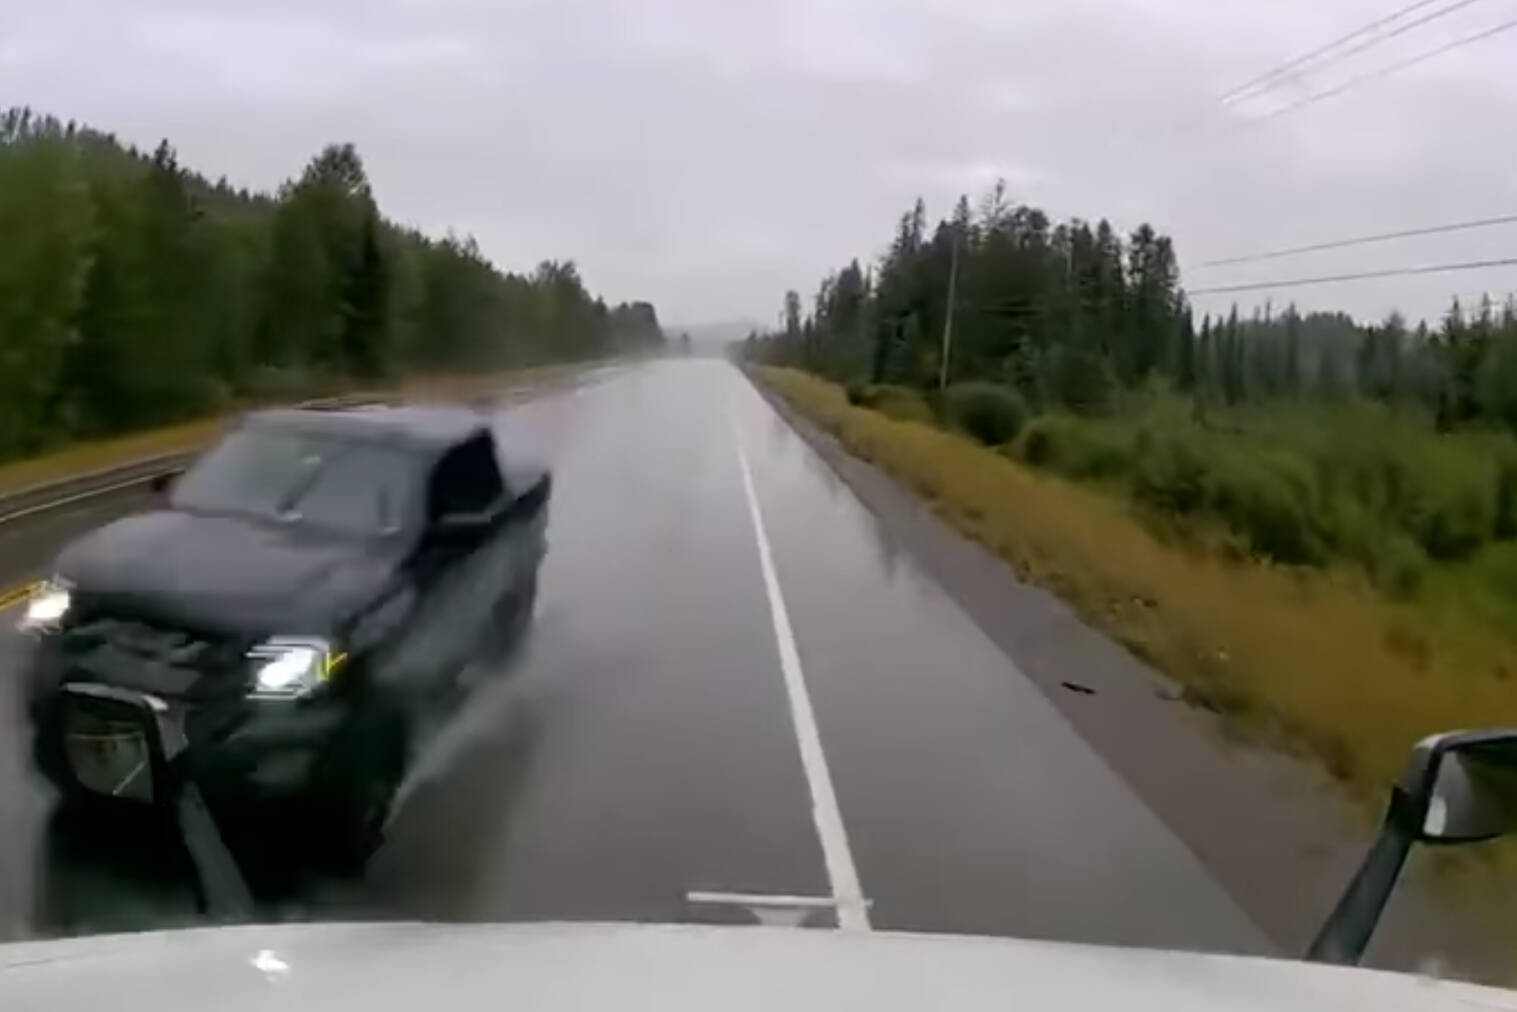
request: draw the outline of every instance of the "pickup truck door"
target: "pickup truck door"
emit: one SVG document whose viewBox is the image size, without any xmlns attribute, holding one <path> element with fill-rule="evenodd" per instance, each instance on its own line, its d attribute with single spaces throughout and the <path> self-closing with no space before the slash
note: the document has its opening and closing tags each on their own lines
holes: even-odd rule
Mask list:
<svg viewBox="0 0 1517 1012">
<path fill-rule="evenodd" d="M 418 604 L 403 641 L 385 664 L 401 677 L 421 679 L 424 688 L 451 681 L 461 666 L 471 660 L 495 618 L 495 603 L 515 589 L 520 569 L 512 526 L 507 522 L 509 501 L 488 433 L 483 433 L 451 449 L 438 461 L 429 480 L 427 526 L 411 568 Z"/>
</svg>

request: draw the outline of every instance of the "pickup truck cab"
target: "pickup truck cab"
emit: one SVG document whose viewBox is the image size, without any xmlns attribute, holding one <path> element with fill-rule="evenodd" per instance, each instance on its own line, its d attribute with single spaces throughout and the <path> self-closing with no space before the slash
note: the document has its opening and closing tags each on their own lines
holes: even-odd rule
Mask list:
<svg viewBox="0 0 1517 1012">
<path fill-rule="evenodd" d="M 279 410 L 250 414 L 182 476 L 162 509 L 120 519 L 71 543 L 57 557 L 54 576 L 33 594 L 21 623 L 37 637 L 27 684 L 36 762 L 66 795 L 160 802 L 186 777 L 216 810 L 274 800 L 299 805 L 302 824 L 332 861 L 359 866 L 376 845 L 406 764 L 416 712 L 446 691 L 483 644 L 516 637 L 530 620 L 544 540 L 551 478 L 545 467 L 524 456 L 503 457 L 487 417 L 460 407 L 397 407 L 337 411 Z"/>
</svg>

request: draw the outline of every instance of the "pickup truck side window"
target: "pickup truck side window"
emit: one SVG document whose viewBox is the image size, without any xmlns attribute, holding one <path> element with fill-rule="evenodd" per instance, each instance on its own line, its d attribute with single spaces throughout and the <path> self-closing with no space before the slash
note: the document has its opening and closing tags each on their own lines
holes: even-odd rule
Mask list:
<svg viewBox="0 0 1517 1012">
<path fill-rule="evenodd" d="M 453 513 L 472 513 L 484 511 L 496 505 L 504 497 L 505 491 L 495 457 L 493 443 L 488 435 L 481 434 L 452 449 L 442 458 L 434 469 L 429 492 L 429 521 Z"/>
</svg>

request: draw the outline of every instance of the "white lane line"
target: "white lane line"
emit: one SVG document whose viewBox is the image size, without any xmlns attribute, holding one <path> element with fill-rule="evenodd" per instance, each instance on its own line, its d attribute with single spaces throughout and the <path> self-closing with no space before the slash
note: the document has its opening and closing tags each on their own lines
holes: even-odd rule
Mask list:
<svg viewBox="0 0 1517 1012">
<path fill-rule="evenodd" d="M 691 902 L 697 903 L 741 905 L 755 907 L 804 908 L 809 909 L 836 909 L 836 901 L 830 897 L 815 897 L 777 894 L 763 894 L 692 890 L 687 893 L 687 899 Z"/>
<path fill-rule="evenodd" d="M 786 691 L 798 742 L 801 759 L 811 796 L 813 820 L 819 837 L 840 929 L 869 932 L 871 925 L 837 800 L 775 567 L 741 434 L 734 414 L 733 427 L 741 473 L 755 533 L 762 573 L 767 593 Z"/>
</svg>

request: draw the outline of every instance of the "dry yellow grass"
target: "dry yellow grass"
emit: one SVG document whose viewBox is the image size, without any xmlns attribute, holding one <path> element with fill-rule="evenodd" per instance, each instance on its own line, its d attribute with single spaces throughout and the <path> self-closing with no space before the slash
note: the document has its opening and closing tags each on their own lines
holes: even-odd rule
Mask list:
<svg viewBox="0 0 1517 1012">
<path fill-rule="evenodd" d="M 163 428 L 147 430 L 116 438 L 78 443 L 44 456 L 19 460 L 0 465 L 0 490 L 12 490 L 122 463 L 195 448 L 215 437 L 222 423 L 222 418 L 214 417 Z"/>
<path fill-rule="evenodd" d="M 1378 599 L 1360 578 L 1343 571 L 1304 571 L 1221 557 L 1195 547 L 1163 543 L 1119 498 L 1043 474 L 949 432 L 850 406 L 841 388 L 803 372 L 759 367 L 758 378 L 841 441 L 926 497 L 945 519 L 1005 557 L 1025 578 L 1055 590 L 1095 623 L 1182 684 L 1191 700 L 1224 712 L 1242 729 L 1312 753 L 1361 797 L 1378 801 L 1406 759 L 1409 746 L 1426 733 L 1458 727 L 1517 724 L 1517 687 L 1505 673 L 1517 670 L 1517 649 L 1499 629 Z"/>
<path fill-rule="evenodd" d="M 106 439 L 76 443 L 49 454 L 0 464 L 0 491 L 8 491 L 159 455 L 192 450 L 213 441 L 223 426 L 236 412 Z M 586 367 L 587 363 L 546 365 L 504 372 L 432 375 L 407 378 L 399 389 L 400 396 L 438 400 L 465 399 L 505 383 L 548 382 Z M 386 396 L 396 391 L 349 391 L 355 395 Z"/>
</svg>

